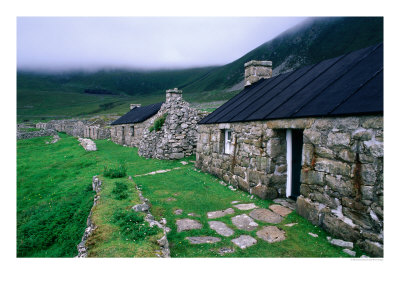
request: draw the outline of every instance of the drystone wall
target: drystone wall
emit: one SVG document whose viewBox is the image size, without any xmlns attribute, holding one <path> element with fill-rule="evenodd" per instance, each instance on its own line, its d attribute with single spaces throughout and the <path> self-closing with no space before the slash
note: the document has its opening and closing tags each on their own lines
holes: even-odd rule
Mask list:
<svg viewBox="0 0 400 300">
<path fill-rule="evenodd" d="M 28 132 L 22 131 L 18 131 L 17 129 L 17 140 L 24 139 L 31 139 L 29 138 L 55 135 L 58 133 L 55 130 L 51 129 L 41 129 L 43 130 Z"/>
<path fill-rule="evenodd" d="M 209 113 L 207 113 L 191 108 L 187 102 L 183 100 L 181 91 L 175 89 L 171 90 L 167 90 L 165 103 L 161 107 L 158 113 L 149 120 L 151 125 L 161 117 L 166 116 L 165 122 L 159 131 L 156 130 L 150 131 L 149 127 L 145 127 L 139 144 L 138 151 L 139 155 L 147 158 L 168 159 L 179 159 L 194 154 L 196 150 L 198 122 Z"/>
<path fill-rule="evenodd" d="M 297 199 L 297 212 L 315 224 L 320 226 L 333 235 L 343 239 L 353 241 L 372 256 L 383 256 L 383 116 L 362 116 L 358 117 L 324 118 L 293 119 L 258 122 L 200 125 L 196 162 L 197 167 L 216 176 L 233 185 L 265 199 L 271 199 L 286 195 L 286 146 L 285 133 L 288 128 L 303 129 L 303 144 L 300 195 Z M 231 155 L 224 154 L 223 129 L 231 129 L 234 150 Z"/>
<path fill-rule="evenodd" d="M 107 124 L 92 124 L 94 123 L 87 120 L 82 120 L 69 119 L 65 120 L 53 120 L 46 123 L 37 123 L 35 128 L 46 129 L 51 129 L 55 130 L 59 132 L 64 132 L 70 135 L 77 137 L 84 137 L 94 139 L 107 139 L 111 137 L 110 128 Z"/>
</svg>

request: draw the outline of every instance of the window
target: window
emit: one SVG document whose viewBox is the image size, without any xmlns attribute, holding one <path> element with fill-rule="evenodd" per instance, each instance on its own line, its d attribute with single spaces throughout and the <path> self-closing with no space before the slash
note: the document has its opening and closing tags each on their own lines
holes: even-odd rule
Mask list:
<svg viewBox="0 0 400 300">
<path fill-rule="evenodd" d="M 225 130 L 224 131 L 224 153 L 227 154 L 232 154 L 233 150 L 232 133 L 232 131 L 228 129 L 227 129 Z"/>
<path fill-rule="evenodd" d="M 130 130 L 131 136 L 134 136 L 134 126 L 132 126 L 134 125 L 130 126 Z"/>
</svg>

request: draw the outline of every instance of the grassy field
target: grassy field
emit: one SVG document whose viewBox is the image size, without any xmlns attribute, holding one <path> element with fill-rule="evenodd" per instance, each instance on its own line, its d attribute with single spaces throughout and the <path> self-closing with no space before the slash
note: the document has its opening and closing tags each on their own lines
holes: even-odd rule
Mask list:
<svg viewBox="0 0 400 300">
<path fill-rule="evenodd" d="M 89 257 L 153 257 L 159 232 L 142 239 L 124 235 L 125 225 L 119 221 L 120 213 L 129 213 L 131 207 L 139 201 L 134 185 L 137 184 L 143 194 L 152 204 L 151 210 L 156 219 L 164 217 L 172 231 L 168 234 L 172 257 L 219 257 L 215 249 L 222 247 L 236 247 L 236 251 L 225 257 L 347 257 L 340 249 L 328 243 L 326 239 L 326 233 L 295 213 L 291 213 L 278 227 L 286 231 L 287 239 L 279 243 L 269 244 L 260 240 L 257 244 L 245 250 L 241 250 L 231 243 L 230 239 L 249 232 L 235 230 L 235 235 L 229 238 L 221 237 L 222 241 L 216 244 L 192 245 L 184 238 L 190 236 L 188 232 L 177 232 L 175 223 L 178 218 L 185 218 L 189 212 L 198 215 L 190 218 L 199 220 L 203 225 L 203 229 L 190 231 L 191 236 L 202 235 L 219 236 L 208 227 L 206 212 L 229 208 L 234 200 L 244 203 L 253 202 L 260 207 L 268 207 L 272 202 L 255 198 L 251 199 L 247 193 L 232 190 L 220 184 L 218 179 L 195 169 L 193 163 L 194 157 L 183 159 L 190 163 L 184 166 L 178 161 L 165 161 L 141 158 L 137 154 L 137 148 L 122 147 L 106 140 L 96 141 L 98 152 L 86 152 L 78 143 L 77 139 L 60 133 L 61 140 L 54 144 L 45 144 L 51 137 L 45 137 L 17 141 L 17 257 L 72 257 L 77 255 L 76 245 L 80 242 L 93 201 L 94 193 L 91 189 L 91 180 L 94 175 L 101 175 L 103 182 L 101 200 L 94 210 L 93 218 L 98 228 L 89 241 Z M 126 165 L 126 177 L 112 179 L 103 176 L 105 167 L 114 168 L 119 165 Z M 120 197 L 115 193 L 116 182 L 122 182 L 126 189 L 127 197 Z M 139 176 L 153 171 L 166 169 L 174 169 L 169 172 L 153 175 Z M 230 217 L 219 218 L 234 229 Z M 183 209 L 182 217 L 174 214 L 175 209 Z M 283 227 L 287 223 L 299 223 L 292 227 Z M 309 232 L 318 234 L 318 238 L 310 237 Z M 126 179 L 129 175 L 133 177 L 133 182 Z M 357 255 L 363 254 L 356 248 Z M 249 234 L 255 236 L 255 231 Z"/>
</svg>

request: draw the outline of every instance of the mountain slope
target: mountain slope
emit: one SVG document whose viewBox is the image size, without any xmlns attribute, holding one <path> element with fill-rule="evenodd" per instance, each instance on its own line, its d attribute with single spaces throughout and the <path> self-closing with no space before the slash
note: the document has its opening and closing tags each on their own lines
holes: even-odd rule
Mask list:
<svg viewBox="0 0 400 300">
<path fill-rule="evenodd" d="M 315 18 L 309 19 L 300 25 L 286 31 L 274 39 L 263 44 L 231 63 L 215 69 L 203 78 L 187 86 L 185 90 L 190 91 L 225 89 L 231 87 L 238 83 L 243 81 L 244 67 L 244 63 L 251 60 L 271 60 L 273 63 L 274 75 L 307 65 L 311 64 L 349 52 L 378 43 L 383 41 L 383 18 L 365 17 L 344 17 L 340 18 Z"/>
<path fill-rule="evenodd" d="M 92 73 L 84 72 L 78 72 L 58 74 L 41 74 L 21 71 L 17 71 L 17 113 L 20 119 L 31 119 L 36 116 L 45 117 L 55 117 L 97 114 L 98 113 L 121 113 L 127 110 L 129 102 L 147 104 L 154 103 L 164 100 L 166 89 L 177 87 L 183 89 L 185 99 L 191 101 L 204 101 L 227 100 L 243 87 L 244 63 L 251 60 L 271 60 L 273 64 L 273 76 L 281 73 L 378 43 L 383 41 L 383 18 L 377 17 L 344 17 L 332 18 L 311 18 L 299 25 L 284 32 L 275 38 L 261 45 L 233 62 L 223 66 L 173 70 L 146 71 L 132 70 L 105 70 Z"/>
</svg>

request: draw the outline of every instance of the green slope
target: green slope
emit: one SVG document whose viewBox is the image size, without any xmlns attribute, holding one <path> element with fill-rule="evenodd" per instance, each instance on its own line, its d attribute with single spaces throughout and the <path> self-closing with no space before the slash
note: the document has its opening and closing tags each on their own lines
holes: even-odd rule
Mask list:
<svg viewBox="0 0 400 300">
<path fill-rule="evenodd" d="M 283 33 L 272 40 L 263 44 L 235 61 L 231 63 L 216 69 L 203 78 L 186 87 L 186 91 L 199 91 L 219 89 L 225 89 L 234 85 L 243 80 L 244 72 L 244 63 L 251 60 L 271 60 L 273 63 L 273 68 L 279 70 L 278 73 L 288 71 L 303 66 L 316 63 L 322 60 L 338 56 L 342 54 L 366 47 L 383 41 L 383 18 L 366 18 L 347 17 L 345 18 L 314 18 L 306 20 L 304 23 Z"/>
<path fill-rule="evenodd" d="M 21 71 L 17 72 L 17 110 L 18 120 L 30 120 L 44 118 L 61 118 L 67 116 L 77 116 L 107 113 L 117 113 L 121 114 L 127 111 L 129 103 L 140 103 L 144 105 L 165 100 L 165 89 L 177 87 L 183 90 L 185 100 L 200 102 L 220 100 L 227 100 L 240 90 L 243 81 L 244 63 L 250 60 L 269 60 L 273 62 L 274 75 L 294 69 L 378 43 L 383 41 L 383 18 L 377 17 L 340 17 L 338 18 L 311 18 L 256 48 L 233 62 L 223 66 L 173 70 L 144 71 L 134 70 L 106 70 L 95 72 L 79 72 L 56 74 L 43 74 Z M 112 95 L 92 94 L 85 93 L 86 89 L 103 89 Z"/>
</svg>

